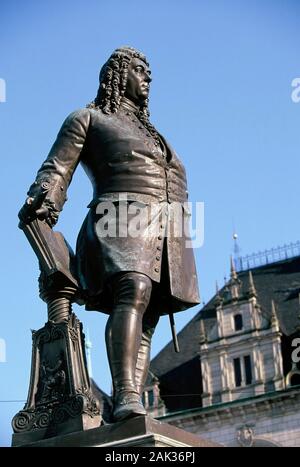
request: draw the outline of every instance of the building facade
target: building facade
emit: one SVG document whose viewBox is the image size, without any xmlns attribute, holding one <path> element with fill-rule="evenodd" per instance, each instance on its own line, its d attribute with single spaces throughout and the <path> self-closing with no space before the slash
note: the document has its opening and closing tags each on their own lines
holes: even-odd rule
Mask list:
<svg viewBox="0 0 300 467">
<path fill-rule="evenodd" d="M 300 370 L 298 360 L 300 356 L 300 255 L 249 268 L 245 268 L 238 272 L 232 259 L 230 279 L 215 295 L 179 334 L 181 354 L 174 354 L 171 342 L 154 358 L 151 364 L 152 377 L 148 378 L 146 394 L 155 389 L 156 399 L 152 398 L 148 408 L 149 412 L 161 420 L 227 446 L 300 446 Z M 159 400 L 159 406 L 154 403 Z"/>
</svg>

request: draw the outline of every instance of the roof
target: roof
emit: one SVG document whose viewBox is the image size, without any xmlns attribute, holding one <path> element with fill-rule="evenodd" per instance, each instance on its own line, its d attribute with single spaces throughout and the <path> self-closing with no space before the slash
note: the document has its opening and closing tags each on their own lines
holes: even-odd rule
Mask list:
<svg viewBox="0 0 300 467">
<path fill-rule="evenodd" d="M 111 397 L 107 395 L 104 391 L 102 391 L 94 380 L 95 379 L 91 378 L 91 386 L 92 392 L 95 397 L 99 402 L 100 406 L 100 412 L 102 416 L 104 423 L 111 423 L 112 421 L 112 413 L 113 405 Z"/>
</svg>

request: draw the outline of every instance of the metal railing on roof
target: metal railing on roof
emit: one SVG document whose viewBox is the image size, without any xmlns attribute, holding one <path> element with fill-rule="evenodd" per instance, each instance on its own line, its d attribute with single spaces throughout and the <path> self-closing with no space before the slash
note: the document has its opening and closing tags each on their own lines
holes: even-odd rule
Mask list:
<svg viewBox="0 0 300 467">
<path fill-rule="evenodd" d="M 262 266 L 274 263 L 295 257 L 300 256 L 300 241 L 294 242 L 287 244 L 266 250 L 257 252 L 253 254 L 240 257 L 234 259 L 235 267 L 238 272 L 243 271 Z"/>
</svg>

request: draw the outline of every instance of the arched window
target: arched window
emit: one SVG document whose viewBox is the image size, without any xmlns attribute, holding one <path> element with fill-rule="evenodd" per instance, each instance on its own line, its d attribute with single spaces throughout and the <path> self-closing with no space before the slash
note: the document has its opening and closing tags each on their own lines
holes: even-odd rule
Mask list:
<svg viewBox="0 0 300 467">
<path fill-rule="evenodd" d="M 236 314 L 234 317 L 234 325 L 235 331 L 238 331 L 243 329 L 243 319 L 241 314 Z"/>
</svg>

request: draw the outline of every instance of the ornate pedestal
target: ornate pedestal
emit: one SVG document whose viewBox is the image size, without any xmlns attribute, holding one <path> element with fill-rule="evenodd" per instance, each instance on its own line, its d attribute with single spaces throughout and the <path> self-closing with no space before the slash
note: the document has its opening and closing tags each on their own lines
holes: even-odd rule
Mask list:
<svg viewBox="0 0 300 467">
<path fill-rule="evenodd" d="M 14 432 L 12 446 L 19 446 L 63 434 L 93 428 L 100 426 L 101 420 L 99 404 L 92 394 L 84 350 L 84 337 L 81 324 L 73 312 L 65 322 L 56 323 L 48 321 L 45 326 L 38 331 L 33 331 L 33 344 L 31 377 L 28 398 L 23 410 L 16 414 L 12 422 Z"/>
</svg>

